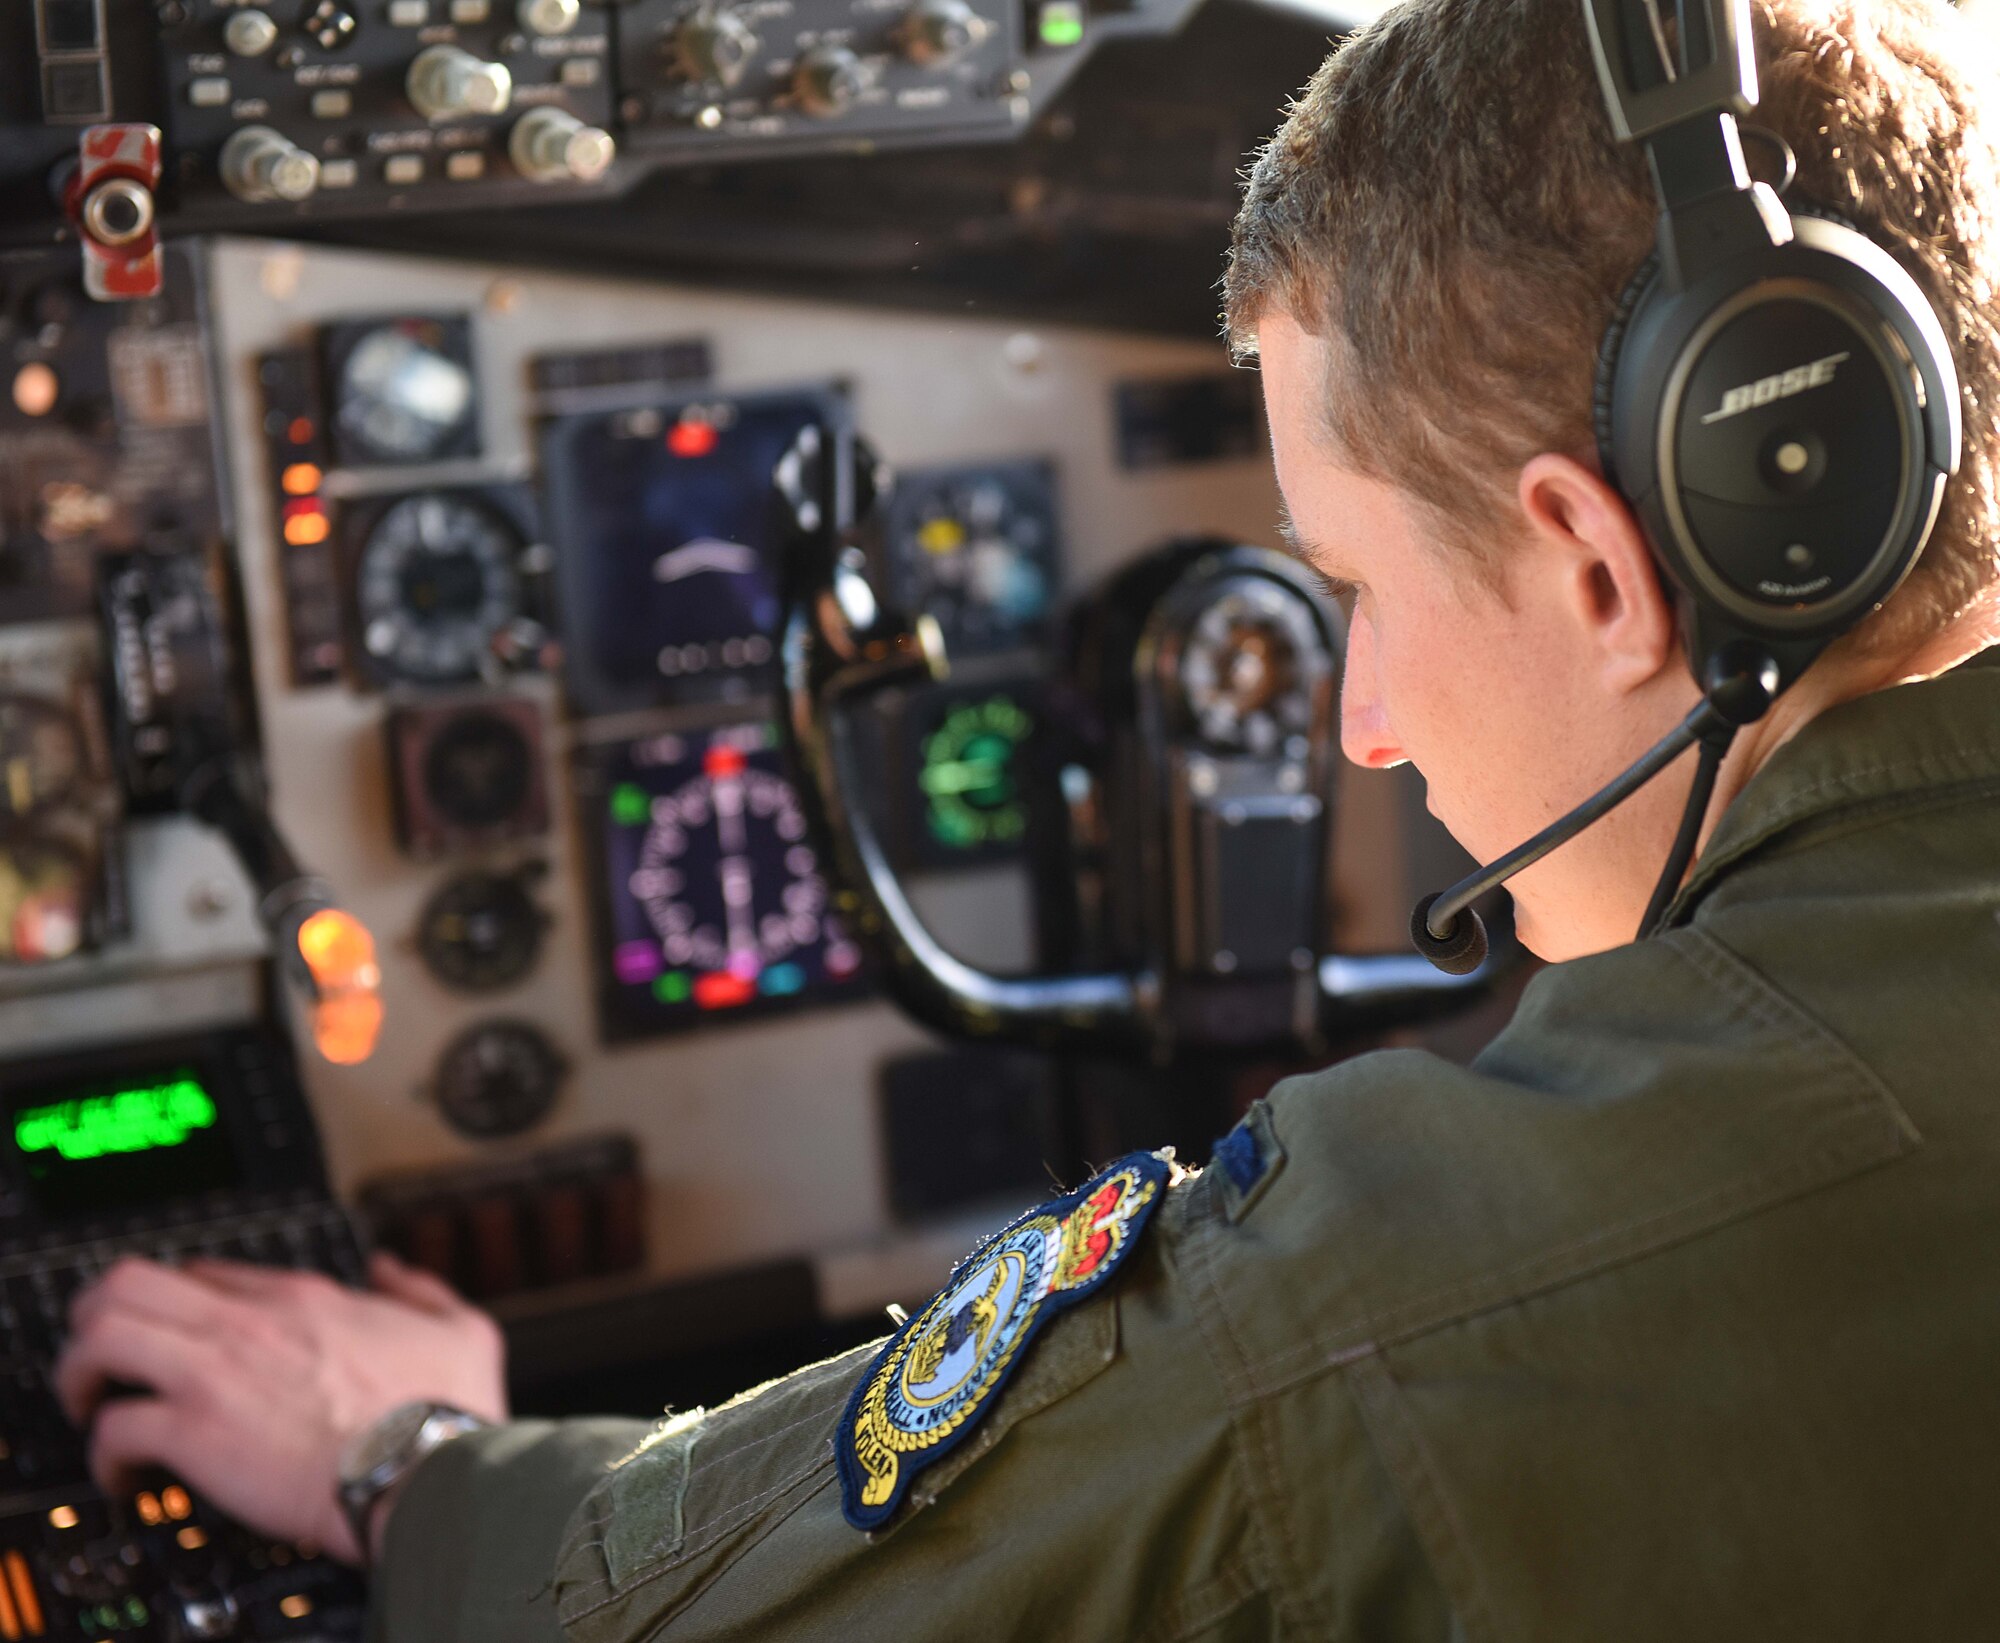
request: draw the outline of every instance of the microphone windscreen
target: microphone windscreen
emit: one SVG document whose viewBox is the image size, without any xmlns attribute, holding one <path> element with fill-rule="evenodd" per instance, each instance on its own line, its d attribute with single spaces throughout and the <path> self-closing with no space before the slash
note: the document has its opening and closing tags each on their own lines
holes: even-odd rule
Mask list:
<svg viewBox="0 0 2000 1643">
<path fill-rule="evenodd" d="M 1453 975 L 1466 975 L 1479 968 L 1488 955 L 1489 941 L 1485 926 L 1477 913 L 1468 907 L 1458 912 L 1445 936 L 1434 935 L 1428 925 L 1428 912 L 1443 892 L 1437 892 L 1425 897 L 1414 909 L 1411 924 L 1412 941 L 1420 955 L 1442 972 Z"/>
</svg>

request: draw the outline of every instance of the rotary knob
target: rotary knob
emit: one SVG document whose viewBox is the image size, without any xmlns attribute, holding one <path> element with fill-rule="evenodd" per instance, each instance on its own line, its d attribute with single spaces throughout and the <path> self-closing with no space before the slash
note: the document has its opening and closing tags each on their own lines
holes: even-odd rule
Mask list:
<svg viewBox="0 0 2000 1643">
<path fill-rule="evenodd" d="M 990 24 L 962 0 L 922 0 L 906 15 L 900 31 L 902 46 L 909 59 L 924 66 L 941 67 L 956 61 L 982 42 L 990 30 Z"/>
<path fill-rule="evenodd" d="M 592 182 L 603 176 L 617 155 L 614 139 L 604 130 L 590 126 L 568 112 L 550 106 L 532 110 L 516 123 L 509 138 L 509 153 L 518 172 L 536 182 L 573 181 Z"/>
<path fill-rule="evenodd" d="M 220 175 L 225 185 L 234 196 L 249 203 L 302 202 L 316 191 L 321 176 L 318 159 L 270 127 L 252 126 L 239 129 L 224 144 L 220 157 Z"/>
<path fill-rule="evenodd" d="M 487 62 L 458 47 L 438 44 L 423 51 L 411 62 L 405 87 L 411 104 L 428 119 L 437 120 L 468 116 L 490 116 L 504 113 L 512 98 L 512 76 L 503 64 Z"/>
<path fill-rule="evenodd" d="M 681 69 L 691 80 L 728 89 L 737 85 L 744 76 L 762 43 L 746 22 L 733 11 L 699 12 L 680 25 L 673 37 L 674 53 Z"/>
<path fill-rule="evenodd" d="M 857 55 L 845 47 L 823 47 L 814 48 L 801 59 L 793 81 L 793 91 L 800 105 L 809 113 L 825 118 L 846 112 L 869 86 L 867 71 Z"/>
<path fill-rule="evenodd" d="M 575 28 L 581 13 L 580 0 L 518 0 L 517 17 L 523 31 L 546 37 L 565 35 Z"/>
<path fill-rule="evenodd" d="M 240 57 L 250 58 L 261 56 L 276 43 L 279 33 L 278 27 L 268 14 L 259 10 L 248 9 L 235 11 L 224 26 L 224 41 L 230 51 Z"/>
</svg>

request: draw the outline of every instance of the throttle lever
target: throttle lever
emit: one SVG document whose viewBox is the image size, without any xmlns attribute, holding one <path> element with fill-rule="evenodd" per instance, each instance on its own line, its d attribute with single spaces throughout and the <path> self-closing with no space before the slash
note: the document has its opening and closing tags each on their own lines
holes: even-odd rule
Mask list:
<svg viewBox="0 0 2000 1643">
<path fill-rule="evenodd" d="M 143 549 L 102 558 L 100 596 L 108 658 L 107 708 L 121 784 L 134 809 L 183 811 L 217 830 L 229 844 L 258 893 L 258 918 L 273 939 L 284 974 L 306 1003 L 314 1045 L 330 1062 L 355 1064 L 371 1054 L 383 1015 L 374 939 L 354 916 L 336 907 L 330 886 L 300 865 L 269 813 L 254 766 L 239 746 L 229 697 L 227 651 L 201 554 Z"/>
</svg>

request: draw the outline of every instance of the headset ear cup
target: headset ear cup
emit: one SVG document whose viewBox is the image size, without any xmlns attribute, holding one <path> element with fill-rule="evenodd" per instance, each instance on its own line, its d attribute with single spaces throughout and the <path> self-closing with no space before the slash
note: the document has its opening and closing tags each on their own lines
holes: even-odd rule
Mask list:
<svg viewBox="0 0 2000 1643">
<path fill-rule="evenodd" d="M 1621 292 L 1600 343 L 1593 384 L 1592 420 L 1603 476 L 1615 488 L 1624 491 L 1614 460 L 1614 393 L 1621 353 L 1633 316 L 1659 275 L 1659 257 L 1649 253 Z"/>
</svg>

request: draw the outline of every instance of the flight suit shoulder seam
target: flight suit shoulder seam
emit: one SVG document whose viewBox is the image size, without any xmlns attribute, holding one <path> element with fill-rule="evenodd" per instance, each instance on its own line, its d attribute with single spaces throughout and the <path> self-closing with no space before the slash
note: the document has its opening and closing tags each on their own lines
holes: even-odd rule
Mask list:
<svg viewBox="0 0 2000 1643">
<path fill-rule="evenodd" d="M 1377 1355 L 1352 1365 L 1345 1378 L 1364 1427 L 1442 1590 L 1447 1594 L 1463 1637 L 1470 1643 L 1485 1643 L 1499 1635 L 1478 1561 L 1469 1555 L 1469 1540 L 1440 1481 L 1424 1439 L 1411 1417 L 1387 1363 Z"/>
<path fill-rule="evenodd" d="M 1186 1590 L 1160 1614 L 1156 1623 L 1161 1643 L 1181 1643 L 1198 1636 L 1247 1601 L 1260 1595 L 1269 1595 L 1267 1578 L 1248 1573 L 1241 1564 L 1228 1564 L 1217 1575 Z"/>
<path fill-rule="evenodd" d="M 685 1539 L 672 1555 L 649 1564 L 621 1586 L 609 1576 L 573 1585 L 573 1593 L 584 1602 L 580 1607 L 566 1601 L 559 1616 L 565 1625 L 584 1619 L 687 1564 L 757 1517 L 771 1500 L 793 1490 L 810 1479 L 817 1470 L 832 1471 L 831 1451 L 767 1490 L 738 1503 L 730 1511 L 703 1523 L 700 1539 Z M 603 1541 L 581 1543 L 572 1550 L 579 1552 L 602 1547 Z"/>
<path fill-rule="evenodd" d="M 1704 925 L 1676 933 L 1676 942 L 1683 936 L 1693 941 L 1711 962 L 1702 968 L 1720 984 L 1739 987 L 1757 1000 L 1774 1028 L 1791 1031 L 1797 1045 L 1839 1063 L 1853 1076 L 1859 1087 L 1856 1093 L 1865 1101 L 1870 1098 L 1886 1109 L 1894 1127 L 1907 1142 L 1916 1143 L 1922 1136 L 1885 1079 L 1840 1034 L 1709 927 Z"/>
<path fill-rule="evenodd" d="M 1973 801 L 2000 792 L 2000 778 L 1990 767 L 1991 759 L 2000 759 L 2000 748 L 1981 748 L 1991 756 L 1986 766 L 1963 751 L 1948 757 L 1935 752 L 1903 756 L 1851 770 L 1834 772 L 1799 787 L 1754 829 L 1726 843 L 1723 852 L 1700 862 L 1667 911 L 1671 923 L 1687 916 L 1740 865 L 1778 842 L 1795 828 L 1829 812 L 1828 796 L 1846 792 L 1856 807 L 1865 807 L 1872 819 Z M 1882 787 L 1856 792 L 1856 787 L 1904 775 L 1932 778 L 1949 785 L 1931 784 L 1916 788 Z"/>
<path fill-rule="evenodd" d="M 1274 1564 L 1268 1576 L 1272 1601 L 1281 1615 L 1290 1611 L 1304 1635 L 1325 1635 L 1329 1629 L 1307 1594 L 1307 1565 L 1292 1546 L 1281 1502 L 1260 1492 L 1257 1482 L 1259 1468 L 1268 1478 L 1283 1475 L 1274 1455 L 1267 1454 L 1261 1430 L 1262 1416 L 1248 1364 L 1227 1312 L 1217 1299 L 1213 1254 L 1223 1224 L 1212 1201 L 1204 1205 L 1191 1202 L 1178 1253 L 1185 1266 L 1200 1335 L 1230 1412 L 1230 1463 L 1251 1519 L 1268 1539 Z M 1233 1359 L 1225 1362 L 1221 1350 L 1225 1344 Z M 1219 1327 L 1224 1341 L 1218 1343 L 1212 1331 Z"/>
</svg>

